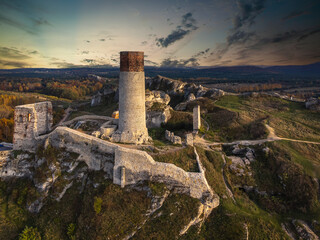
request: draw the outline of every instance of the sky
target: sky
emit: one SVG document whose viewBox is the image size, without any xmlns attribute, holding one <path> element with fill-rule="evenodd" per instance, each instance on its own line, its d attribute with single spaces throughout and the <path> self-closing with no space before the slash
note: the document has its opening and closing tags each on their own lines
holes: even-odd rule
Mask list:
<svg viewBox="0 0 320 240">
<path fill-rule="evenodd" d="M 320 0 L 153 0 L 12 0 L 0 0 L 0 69 L 23 68 L 63 68 L 87 66 L 99 67 L 119 66 L 119 51 L 145 51 L 145 65 L 164 67 L 192 67 L 254 65 L 262 66 L 283 65 L 302 65 L 320 62 Z"/>
</svg>

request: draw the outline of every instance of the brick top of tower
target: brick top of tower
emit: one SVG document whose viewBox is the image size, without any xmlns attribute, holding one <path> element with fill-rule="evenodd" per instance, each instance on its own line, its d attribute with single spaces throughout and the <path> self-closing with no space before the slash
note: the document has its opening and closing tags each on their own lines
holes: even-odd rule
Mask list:
<svg viewBox="0 0 320 240">
<path fill-rule="evenodd" d="M 120 71 L 127 72 L 143 72 L 144 70 L 144 52 L 126 51 L 122 52 L 120 52 Z"/>
</svg>

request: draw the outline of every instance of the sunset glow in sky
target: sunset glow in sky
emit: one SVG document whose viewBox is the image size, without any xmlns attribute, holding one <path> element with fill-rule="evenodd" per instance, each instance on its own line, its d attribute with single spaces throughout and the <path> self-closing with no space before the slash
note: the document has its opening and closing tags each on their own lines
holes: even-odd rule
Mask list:
<svg viewBox="0 0 320 240">
<path fill-rule="evenodd" d="M 31 67 L 62 68 L 82 66 L 119 66 L 119 52 L 129 50 L 145 51 L 145 65 L 178 67 L 189 66 L 269 65 L 293 65 L 308 64 L 320 61 L 320 0 L 171 0 L 65 0 L 0 0 L 0 68 L 22 68 Z"/>
</svg>

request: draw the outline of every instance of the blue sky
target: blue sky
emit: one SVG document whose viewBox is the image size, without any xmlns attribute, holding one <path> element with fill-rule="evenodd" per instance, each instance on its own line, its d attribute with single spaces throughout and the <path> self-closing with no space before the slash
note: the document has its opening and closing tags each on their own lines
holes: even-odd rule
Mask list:
<svg viewBox="0 0 320 240">
<path fill-rule="evenodd" d="M 220 66 L 243 65 L 298 65 L 319 62 L 320 54 L 320 0 L 202 0 L 173 0 L 169 1 L 139 0 L 63 0 L 0 0 L 0 68 L 46 67 L 53 68 L 84 66 L 119 66 L 119 52 L 127 50 L 145 51 L 146 65 L 179 67 L 184 66 Z"/>
</svg>

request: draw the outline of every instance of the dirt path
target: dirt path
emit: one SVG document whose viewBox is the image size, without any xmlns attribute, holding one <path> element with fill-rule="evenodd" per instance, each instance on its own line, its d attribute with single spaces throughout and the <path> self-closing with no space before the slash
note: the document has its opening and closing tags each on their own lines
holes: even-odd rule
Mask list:
<svg viewBox="0 0 320 240">
<path fill-rule="evenodd" d="M 59 122 L 57 125 L 58 126 L 62 124 L 69 116 L 71 111 L 72 111 L 72 108 L 69 106 L 66 110 L 64 114 L 64 116 Z"/>
</svg>

